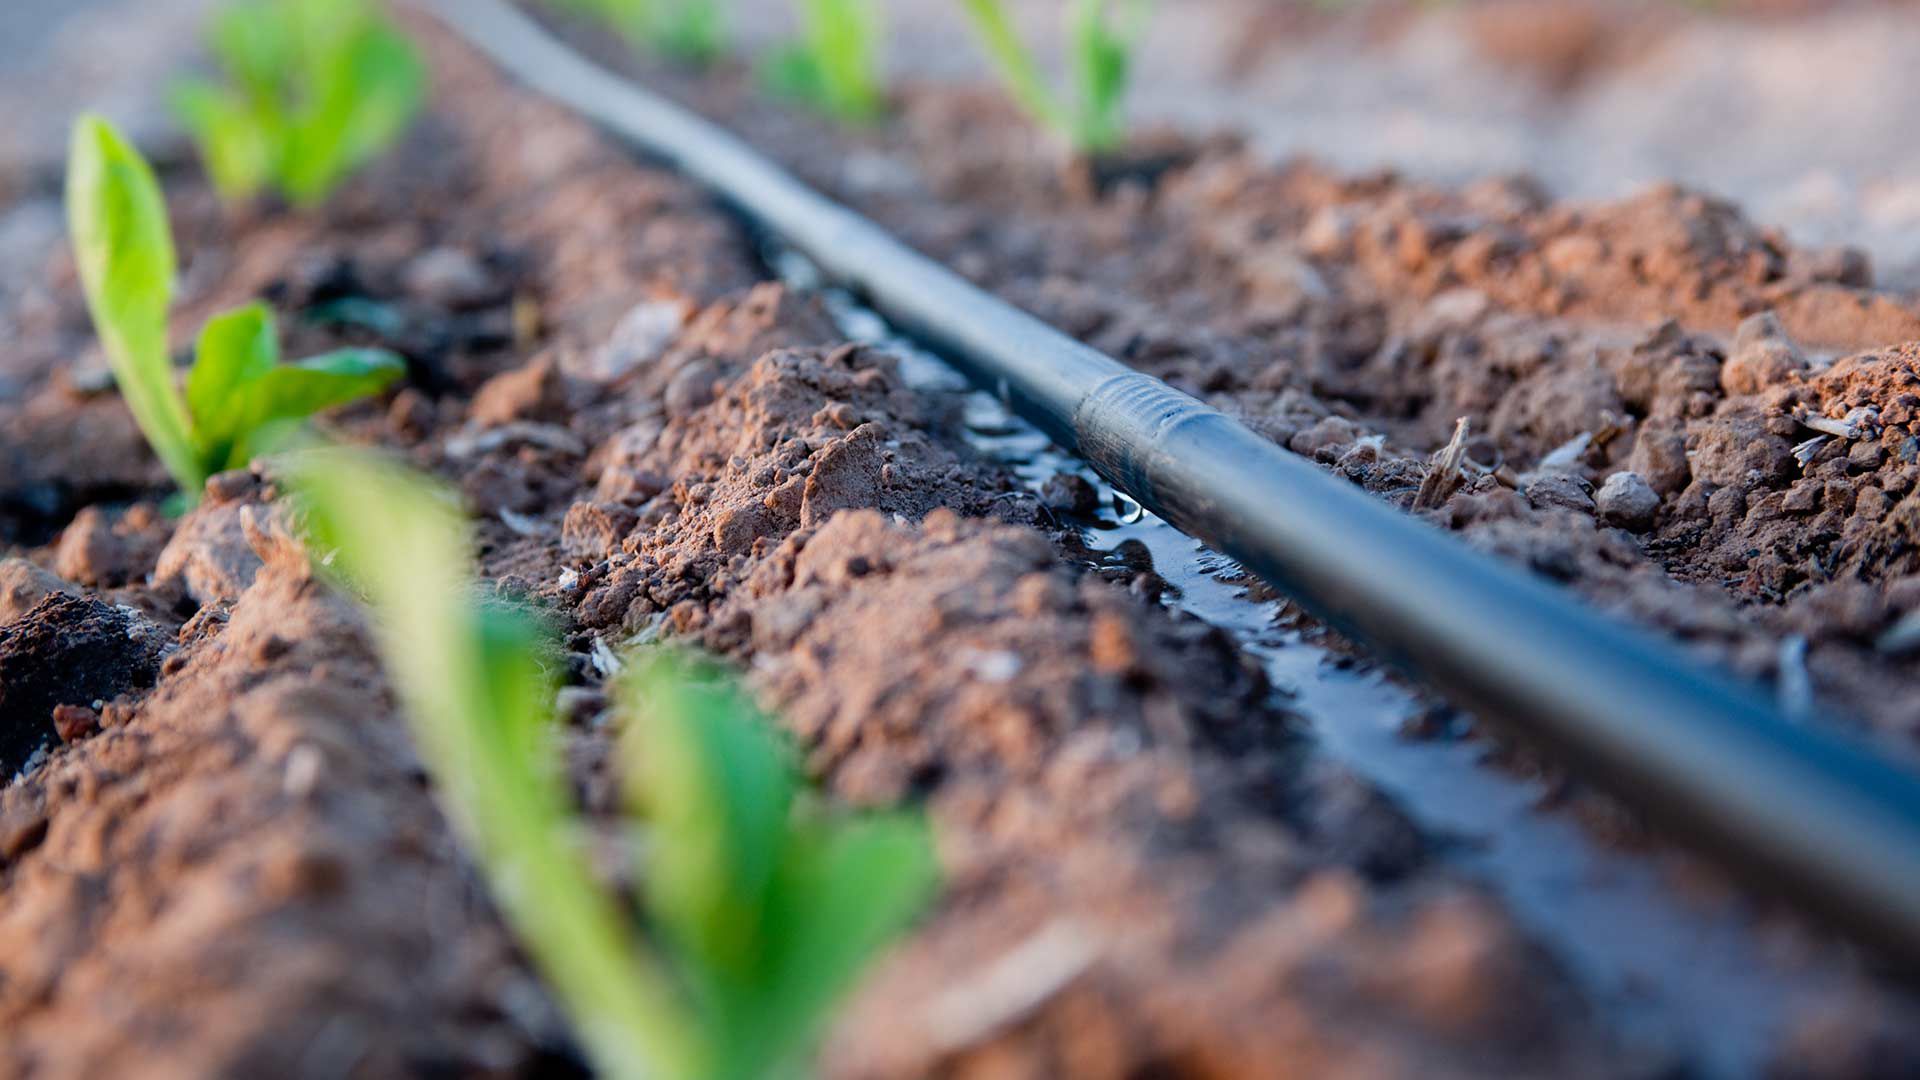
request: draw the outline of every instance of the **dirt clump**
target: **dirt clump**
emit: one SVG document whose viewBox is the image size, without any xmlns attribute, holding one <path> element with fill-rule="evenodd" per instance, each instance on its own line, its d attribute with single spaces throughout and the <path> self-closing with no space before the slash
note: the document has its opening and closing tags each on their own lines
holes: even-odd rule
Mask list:
<svg viewBox="0 0 1920 1080">
<path fill-rule="evenodd" d="M 82 509 L 62 532 L 54 550 L 54 571 L 65 579 L 89 587 L 125 586 L 143 580 L 151 573 L 173 529 L 152 503 L 138 503 L 115 515 L 93 505 Z"/>
<path fill-rule="evenodd" d="M 636 507 L 637 519 L 648 526 L 621 544 L 622 561 L 595 590 L 593 624 L 615 614 L 611 597 L 645 597 L 643 611 L 668 609 L 685 600 L 722 597 L 740 580 L 747 558 L 763 555 L 796 529 L 820 526 L 838 510 L 875 507 L 914 520 L 939 507 L 1032 519 L 1032 500 L 958 456 L 923 430 L 946 419 L 928 408 L 948 407 L 904 388 L 890 357 L 845 345 L 828 353 L 784 349 L 763 355 L 706 406 L 668 421 L 652 446 L 629 465 L 611 461 L 599 482 L 602 495 L 636 489 L 627 474 L 681 478 Z M 631 631 L 637 612 L 620 612 Z"/>
<path fill-rule="evenodd" d="M 57 593 L 79 595 L 81 591 L 70 583 L 24 558 L 10 557 L 0 561 L 0 624 L 12 623 L 24 616 L 50 594 Z"/>
<path fill-rule="evenodd" d="M 526 1027 L 553 1021 L 508 958 L 507 945 L 417 779 L 417 767 L 353 609 L 289 561 L 261 573 L 224 618 L 181 652 L 137 710 L 0 793 L 0 838 L 15 836 L 0 859 L 0 1021 L 7 1029 L 0 1070 L 11 1074 L 88 1075 L 159 1071 L 188 1075 L 299 1073 L 329 1062 L 381 1076 L 426 1070 L 489 1071 L 525 1066 L 534 1048 L 554 1037 Z"/>
<path fill-rule="evenodd" d="M 165 632 L 133 613 L 95 600 L 52 591 L 22 616 L 0 628 L 0 777 L 10 777 L 55 736 L 54 710 L 60 706 L 89 705 L 153 685 L 167 640 Z"/>
<path fill-rule="evenodd" d="M 170 540 L 157 557 L 153 575 L 156 588 L 178 590 L 196 605 L 230 604 L 244 592 L 261 566 L 261 559 L 249 537 L 249 526 L 263 511 L 257 502 L 235 497 L 208 499 L 183 517 Z"/>
</svg>

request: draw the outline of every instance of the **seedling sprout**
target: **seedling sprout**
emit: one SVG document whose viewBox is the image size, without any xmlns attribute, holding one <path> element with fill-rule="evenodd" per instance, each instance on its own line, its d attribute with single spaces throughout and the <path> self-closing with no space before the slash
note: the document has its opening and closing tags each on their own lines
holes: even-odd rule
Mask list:
<svg viewBox="0 0 1920 1080">
<path fill-rule="evenodd" d="M 1148 0 L 1074 0 L 1068 14 L 1072 90 L 1064 95 L 1050 88 L 1034 55 L 1021 40 L 1000 0 L 961 0 L 979 36 L 1017 102 L 1032 118 L 1053 130 L 1078 153 L 1094 155 L 1110 152 L 1123 144 L 1126 133 L 1123 106 L 1130 75 L 1132 50 L 1146 27 Z"/>
<path fill-rule="evenodd" d="M 346 349 L 288 364 L 280 364 L 279 341 L 271 311 L 253 303 L 211 319 L 202 330 L 183 396 L 168 353 L 168 318 L 177 263 L 163 195 L 151 167 L 108 121 L 88 114 L 73 129 L 65 197 L 75 261 L 93 319 L 120 390 L 144 435 L 189 501 L 197 497 L 208 475 L 239 466 L 274 447 L 307 417 L 326 408 L 379 392 L 405 372 L 400 358 L 382 349 Z"/>
<path fill-rule="evenodd" d="M 797 1074 L 827 1011 L 863 966 L 926 903 L 936 879 L 926 827 L 913 815 L 850 817 L 828 812 L 802 791 L 788 750 L 736 684 L 713 664 L 662 648 L 630 656 L 616 692 L 627 723 L 622 746 L 633 816 L 626 821 L 645 876 L 637 914 L 592 873 L 577 841 L 586 828 L 562 778 L 556 736 L 553 633 L 523 611 L 477 599 L 469 573 L 471 538 L 450 491 L 362 452 L 324 449 L 291 463 L 293 489 L 308 519 L 310 543 L 369 602 L 386 662 L 453 820 L 476 853 L 497 898 L 537 965 L 572 1015 L 592 1060 L 607 1076 L 740 1079 Z"/>
<path fill-rule="evenodd" d="M 245 202 L 271 187 L 298 208 L 322 203 L 341 182 L 397 139 L 419 109 L 425 92 L 425 68 L 411 43 L 366 0 L 254 0 L 223 12 L 213 23 L 209 43 L 228 81 L 188 80 L 175 87 L 173 106 L 195 141 L 215 186 L 229 202 Z"/>
<path fill-rule="evenodd" d="M 765 79 L 776 92 L 797 98 L 837 118 L 854 123 L 870 122 L 882 112 L 885 101 L 880 59 L 884 31 L 879 0 L 799 0 L 802 29 L 800 38 L 769 57 L 763 69 Z"/>
<path fill-rule="evenodd" d="M 726 47 L 726 24 L 723 0 L 556 0 L 562 8 L 605 22 L 622 34 L 634 48 L 654 52 L 695 65 L 709 64 L 724 52 Z"/>
</svg>

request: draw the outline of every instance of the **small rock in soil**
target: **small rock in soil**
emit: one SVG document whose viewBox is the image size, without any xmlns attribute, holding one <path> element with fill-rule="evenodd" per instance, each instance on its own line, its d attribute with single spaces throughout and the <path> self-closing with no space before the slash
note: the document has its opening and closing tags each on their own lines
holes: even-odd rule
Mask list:
<svg viewBox="0 0 1920 1080">
<path fill-rule="evenodd" d="M 488 380 L 475 395 L 469 413 L 472 420 L 481 427 L 496 427 L 516 421 L 560 422 L 565 420 L 569 411 L 564 381 L 554 356 L 549 353 L 537 357 L 522 367 L 502 373 Z"/>
<path fill-rule="evenodd" d="M 209 500 L 185 516 L 156 562 L 153 578 L 157 587 L 181 587 L 197 605 L 232 603 L 251 583 L 263 563 L 247 539 L 241 513 L 253 504 L 246 502 L 217 502 Z"/>
<path fill-rule="evenodd" d="M 1752 316 L 1740 323 L 1728 356 L 1721 370 L 1721 385 L 1730 394 L 1753 394 L 1786 381 L 1793 375 L 1806 372 L 1808 365 L 1806 358 L 1788 336 L 1775 315 L 1769 311 Z"/>
<path fill-rule="evenodd" d="M 54 728 L 62 743 L 72 743 L 90 737 L 98 732 L 101 726 L 101 713 L 88 705 L 61 704 L 53 707 L 52 718 Z"/>
<path fill-rule="evenodd" d="M 40 567 L 22 558 L 11 557 L 0 561 L 0 625 L 14 622 L 25 615 L 46 597 L 54 593 L 77 594 L 77 590 L 69 583 Z"/>
<path fill-rule="evenodd" d="M 22 618 L 0 628 L 0 776 L 11 776 L 42 746 L 57 735 L 53 711 L 59 705 L 84 705 L 152 684 L 158 673 L 159 655 L 167 637 L 163 631 L 128 612 L 93 599 L 51 593 Z"/>
<path fill-rule="evenodd" d="M 1647 423 L 1636 439 L 1628 461 L 1629 468 L 1644 479 L 1653 490 L 1664 496 L 1676 494 L 1686 487 L 1692 478 L 1684 432 L 1671 422 L 1656 422 Z"/>
<path fill-rule="evenodd" d="M 562 364 L 569 374 L 602 382 L 618 380 L 641 365 L 655 361 L 678 338 L 690 312 L 690 306 L 684 299 L 646 301 L 632 308 L 621 320 L 604 346 L 590 352 L 570 353 L 563 357 Z"/>
<path fill-rule="evenodd" d="M 1042 503 L 1054 511 L 1080 518 L 1092 518 L 1098 514 L 1101 504 L 1099 493 L 1093 485 L 1082 477 L 1069 473 L 1059 473 L 1048 479 L 1043 485 L 1039 493 Z"/>
<path fill-rule="evenodd" d="M 1607 477 L 1594 502 L 1603 521 L 1636 532 L 1643 532 L 1652 527 L 1660 504 L 1660 498 L 1646 481 L 1632 471 L 1621 471 Z"/>
<path fill-rule="evenodd" d="M 419 439 L 430 433 L 436 422 L 436 412 L 433 400 L 417 389 L 408 386 L 396 394 L 387 412 L 387 423 L 390 430 L 402 438 Z"/>
<path fill-rule="evenodd" d="M 61 534 L 55 553 L 55 571 L 67 579 L 86 586 L 101 587 L 124 585 L 144 578 L 150 573 L 171 531 L 167 522 L 151 504 L 140 503 L 113 518 L 96 506 L 83 509 Z"/>
<path fill-rule="evenodd" d="M 407 267 L 404 280 L 407 291 L 416 298 L 445 308 L 457 310 L 489 306 L 505 299 L 505 290 L 473 255 L 459 248 L 439 247 L 430 250 L 415 258 Z"/>
<path fill-rule="evenodd" d="M 248 497 L 258 490 L 261 486 L 257 477 L 248 469 L 234 469 L 218 473 L 208 478 L 204 486 L 204 496 L 211 503 L 224 503 L 236 501 Z"/>
<path fill-rule="evenodd" d="M 619 503 L 601 503 L 578 501 L 570 507 L 563 522 L 561 531 L 562 547 L 567 554 L 578 557 L 600 557 L 617 550 L 621 542 L 638 522 L 638 514 L 631 508 Z"/>
<path fill-rule="evenodd" d="M 1527 482 L 1524 493 L 1530 504 L 1539 509 L 1560 508 L 1586 513 L 1592 513 L 1595 506 L 1590 483 L 1581 478 L 1565 472 L 1546 472 L 1535 476 Z"/>
<path fill-rule="evenodd" d="M 714 400 L 714 387 L 720 371 L 709 362 L 699 360 L 691 363 L 674 376 L 665 389 L 662 400 L 668 416 L 685 417 Z"/>
<path fill-rule="evenodd" d="M 1695 480 L 1719 487 L 1751 488 L 1752 484 L 1782 482 L 1792 475 L 1796 466 L 1790 443 L 1767 430 L 1764 417 L 1755 409 L 1744 407 L 1726 410 L 1701 427 L 1691 440 L 1688 454 L 1690 470 Z"/>
</svg>

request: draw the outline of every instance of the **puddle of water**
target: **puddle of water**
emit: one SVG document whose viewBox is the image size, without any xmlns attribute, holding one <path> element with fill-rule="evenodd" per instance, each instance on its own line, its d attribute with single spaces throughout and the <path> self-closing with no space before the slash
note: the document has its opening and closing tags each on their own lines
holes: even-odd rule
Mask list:
<svg viewBox="0 0 1920 1080">
<path fill-rule="evenodd" d="M 1782 1027 L 1807 1001 L 1841 984 L 1841 972 L 1810 964 L 1790 970 L 1769 959 L 1745 912 L 1682 897 L 1664 877 L 1660 860 L 1602 847 L 1573 819 L 1539 810 L 1540 785 L 1481 764 L 1485 743 L 1406 739 L 1400 726 L 1422 707 L 1418 695 L 1383 672 L 1350 665 L 1282 623 L 1283 603 L 1249 598 L 1239 566 L 1148 512 L 939 359 L 901 338 L 876 314 L 839 290 L 821 293 L 844 333 L 900 356 L 903 376 L 916 388 L 962 392 L 968 441 L 1034 490 L 1057 473 L 1075 473 L 1098 487 L 1111 514 L 1085 531 L 1088 548 L 1109 553 L 1123 543 L 1145 545 L 1156 571 L 1171 587 L 1163 601 L 1229 631 L 1306 718 L 1318 750 L 1376 784 L 1430 834 L 1447 838 L 1447 864 L 1499 894 L 1516 918 L 1559 957 L 1627 1045 L 1678 1051 L 1704 1076 L 1745 1076 L 1758 1072 Z M 820 279 L 803 257 L 781 252 L 770 260 L 791 285 L 818 290 Z"/>
</svg>

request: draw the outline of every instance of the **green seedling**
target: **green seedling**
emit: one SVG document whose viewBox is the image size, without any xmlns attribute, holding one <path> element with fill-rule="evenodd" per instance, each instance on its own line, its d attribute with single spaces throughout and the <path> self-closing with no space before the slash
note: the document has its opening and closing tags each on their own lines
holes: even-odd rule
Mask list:
<svg viewBox="0 0 1920 1080">
<path fill-rule="evenodd" d="M 800 39 L 773 53 L 763 68 L 763 77 L 775 92 L 800 100 L 830 115 L 852 123 L 865 123 L 879 116 L 886 102 L 879 59 L 883 35 L 881 8 L 877 0 L 800 0 L 802 28 Z"/>
<path fill-rule="evenodd" d="M 122 394 L 151 447 L 190 500 L 197 497 L 209 475 L 244 464 L 283 441 L 305 418 L 325 408 L 380 392 L 404 372 L 404 363 L 392 353 L 374 349 L 344 349 L 291 364 L 280 364 L 278 336 L 270 310 L 255 303 L 212 318 L 202 330 L 183 394 L 176 381 L 168 349 L 168 317 L 177 265 L 163 194 L 150 166 L 111 124 L 91 114 L 77 122 L 71 143 L 66 198 L 74 257 L 93 320 Z"/>
<path fill-rule="evenodd" d="M 726 24 L 722 0 L 555 0 L 562 9 L 605 22 L 620 32 L 635 49 L 655 52 L 690 64 L 704 65 L 718 58 L 726 48 Z"/>
<path fill-rule="evenodd" d="M 1060 94 L 1050 88 L 1035 57 L 1022 43 L 1000 0 L 961 0 L 979 36 L 1017 102 L 1033 119 L 1052 129 L 1078 153 L 1094 155 L 1110 152 L 1123 144 L 1126 133 L 1123 106 L 1130 75 L 1132 50 L 1144 31 L 1148 12 L 1148 0 L 1074 0 L 1068 14 L 1071 69 L 1070 93 Z"/>
<path fill-rule="evenodd" d="M 893 938 L 930 897 L 938 875 L 924 821 L 905 814 L 853 817 L 832 814 L 802 792 L 791 756 L 739 687 L 712 668 L 668 652 L 638 658 L 621 694 L 635 720 L 624 748 L 636 807 L 650 825 L 642 839 L 650 858 L 645 892 L 652 928 L 664 942 L 691 1000 L 702 1034 L 701 1076 L 738 1080 L 794 1074 L 833 1003 L 876 952 Z"/>
<path fill-rule="evenodd" d="M 628 724 L 621 748 L 634 814 L 627 822 L 644 875 L 637 912 L 593 875 L 579 841 L 586 829 L 559 766 L 552 635 L 523 613 L 478 601 L 469 576 L 472 539 L 449 491 L 359 451 L 325 450 L 301 455 L 289 468 L 313 547 L 370 602 L 382 651 L 437 786 L 528 952 L 571 1015 L 593 1062 L 605 1076 L 739 1080 L 803 1073 L 807 1051 L 830 1007 L 866 963 L 925 904 L 936 880 L 925 824 L 911 816 L 849 817 L 829 813 L 804 795 L 786 748 L 738 688 L 711 665 L 664 649 L 632 657 L 617 689 Z"/>
<path fill-rule="evenodd" d="M 228 81 L 188 80 L 174 88 L 173 107 L 199 147 L 206 169 L 224 200 L 244 203 L 270 187 L 296 207 L 308 208 L 323 202 L 341 181 L 396 141 L 419 110 L 425 94 L 425 67 L 411 43 L 366 0 L 255 0 L 227 10 L 212 23 L 209 44 Z"/>
</svg>

